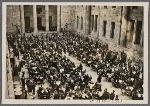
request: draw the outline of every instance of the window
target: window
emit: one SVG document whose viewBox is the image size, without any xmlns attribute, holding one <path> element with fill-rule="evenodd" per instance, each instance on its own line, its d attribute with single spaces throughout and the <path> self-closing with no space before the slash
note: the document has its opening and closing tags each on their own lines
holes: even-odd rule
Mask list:
<svg viewBox="0 0 150 106">
<path fill-rule="evenodd" d="M 30 17 L 26 16 L 28 17 L 25 16 L 25 26 L 26 32 L 28 32 L 30 28 Z"/>
<path fill-rule="evenodd" d="M 95 31 L 97 31 L 97 27 L 98 15 L 95 15 Z"/>
<path fill-rule="evenodd" d="M 78 15 L 77 18 L 77 28 L 78 30 L 79 19 Z"/>
<path fill-rule="evenodd" d="M 53 27 L 52 26 L 52 16 L 49 16 L 49 28 Z"/>
<path fill-rule="evenodd" d="M 112 8 L 116 8 L 116 6 L 112 6 Z"/>
<path fill-rule="evenodd" d="M 83 17 L 81 17 L 81 29 L 83 29 Z"/>
<path fill-rule="evenodd" d="M 142 25 L 142 21 L 137 21 L 136 32 L 135 42 L 133 43 L 137 44 L 140 44 L 141 36 Z"/>
<path fill-rule="evenodd" d="M 132 9 L 137 9 L 139 7 L 137 6 L 132 6 Z"/>
<path fill-rule="evenodd" d="M 107 8 L 107 6 L 104 6 L 104 8 Z"/>
<path fill-rule="evenodd" d="M 114 32 L 115 26 L 115 22 L 111 22 L 111 32 L 110 36 L 111 34 L 110 38 L 114 38 Z"/>
<path fill-rule="evenodd" d="M 107 21 L 103 21 L 103 36 L 107 35 L 106 34 L 106 27 Z"/>
<path fill-rule="evenodd" d="M 94 27 L 94 15 L 92 15 L 91 17 L 92 27 L 92 31 Z"/>
</svg>

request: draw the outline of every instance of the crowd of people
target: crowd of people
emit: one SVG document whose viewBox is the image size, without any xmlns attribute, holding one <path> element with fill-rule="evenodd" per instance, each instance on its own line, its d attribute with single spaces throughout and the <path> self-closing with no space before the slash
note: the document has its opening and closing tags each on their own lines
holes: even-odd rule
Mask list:
<svg viewBox="0 0 150 106">
<path fill-rule="evenodd" d="M 24 77 L 24 72 L 22 73 L 22 77 L 21 79 L 23 87 L 27 86 L 27 91 L 35 93 L 35 88 L 37 84 L 41 85 L 37 92 L 38 98 L 43 99 L 91 99 L 108 100 L 106 99 L 115 100 L 119 100 L 118 95 L 115 95 L 115 91 L 109 92 L 107 87 L 103 92 L 101 88 L 102 87 L 101 80 L 103 76 L 107 81 L 111 82 L 113 86 L 117 88 L 121 88 L 122 94 L 130 96 L 134 100 L 143 100 L 143 63 L 139 62 L 135 64 L 132 59 L 128 59 L 126 53 L 122 51 L 123 52 L 113 51 L 109 50 L 108 45 L 101 42 L 97 40 L 94 40 L 90 38 L 81 36 L 80 35 L 66 32 L 63 32 L 63 34 L 56 34 L 58 33 L 43 35 L 33 35 L 28 36 L 24 35 L 20 36 L 9 36 L 7 37 L 10 49 L 11 48 L 10 52 L 19 59 L 21 53 L 23 57 L 18 67 L 15 64 L 15 60 L 12 55 L 10 59 L 14 70 L 14 75 L 17 75 L 18 72 L 21 72 L 22 67 L 26 68 L 30 74 L 28 79 Z M 97 72 L 98 76 L 96 83 L 92 82 L 92 76 L 88 75 L 84 69 L 83 71 L 83 67 L 82 63 L 84 63 L 88 66 L 92 68 L 92 70 Z M 75 65 L 75 63 L 70 60 L 64 55 L 62 55 L 67 53 L 70 55 L 75 57 L 82 62 L 77 68 Z M 46 80 L 50 85 L 46 88 L 42 87 Z"/>
</svg>

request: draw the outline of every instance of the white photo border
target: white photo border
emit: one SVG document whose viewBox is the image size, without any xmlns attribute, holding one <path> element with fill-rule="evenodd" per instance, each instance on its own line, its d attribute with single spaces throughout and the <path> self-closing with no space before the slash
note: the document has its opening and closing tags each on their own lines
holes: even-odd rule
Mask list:
<svg viewBox="0 0 150 106">
<path fill-rule="evenodd" d="M 2 2 L 2 104 L 148 104 L 148 18 L 149 2 Z M 143 96 L 144 100 L 127 100 L 115 101 L 109 100 L 97 102 L 97 100 L 90 102 L 90 100 L 38 100 L 34 100 L 18 99 L 20 100 L 12 99 L 6 99 L 5 96 L 6 88 L 5 90 L 6 84 L 6 18 L 7 20 L 6 13 L 6 6 L 9 5 L 34 5 L 32 4 L 37 5 L 94 5 L 105 6 L 103 5 L 112 6 L 143 6 L 144 8 L 144 44 L 143 48 L 144 54 L 143 58 L 144 64 L 144 85 L 143 83 L 144 89 L 144 94 Z"/>
</svg>

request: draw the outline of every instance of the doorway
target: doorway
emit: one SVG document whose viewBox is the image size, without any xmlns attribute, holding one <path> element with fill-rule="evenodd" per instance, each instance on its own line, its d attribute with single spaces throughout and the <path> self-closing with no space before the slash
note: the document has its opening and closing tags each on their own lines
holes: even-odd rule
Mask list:
<svg viewBox="0 0 150 106">
<path fill-rule="evenodd" d="M 94 28 L 94 15 L 92 15 L 91 18 L 91 22 L 92 26 L 91 24 L 92 28 L 92 32 Z"/>
<path fill-rule="evenodd" d="M 135 44 L 140 44 L 141 35 L 142 25 L 142 21 L 137 21 L 136 31 Z"/>
<path fill-rule="evenodd" d="M 115 26 L 115 22 L 111 22 L 111 32 L 110 36 L 111 34 L 110 38 L 114 38 L 114 32 Z"/>
<path fill-rule="evenodd" d="M 107 35 L 106 34 L 106 27 L 107 21 L 103 21 L 103 36 Z"/>
<path fill-rule="evenodd" d="M 42 18 L 41 17 L 37 17 L 37 24 L 38 30 L 42 30 Z"/>
<path fill-rule="evenodd" d="M 28 33 L 30 29 L 30 17 L 25 17 L 25 32 Z"/>
<path fill-rule="evenodd" d="M 95 15 L 95 32 L 97 32 L 97 27 L 98 15 Z"/>
</svg>

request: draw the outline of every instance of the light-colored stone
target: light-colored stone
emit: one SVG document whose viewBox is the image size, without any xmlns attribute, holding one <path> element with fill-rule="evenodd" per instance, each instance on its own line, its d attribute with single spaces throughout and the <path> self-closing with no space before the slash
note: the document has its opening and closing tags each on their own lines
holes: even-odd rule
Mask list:
<svg viewBox="0 0 150 106">
<path fill-rule="evenodd" d="M 47 5 L 45 5 L 45 19 L 46 23 L 45 21 L 46 25 L 46 31 L 49 31 L 49 6 Z"/>
<path fill-rule="evenodd" d="M 38 29 L 37 28 L 37 10 L 36 5 L 33 5 L 33 13 L 34 25 L 34 33 L 37 33 Z"/>
</svg>

